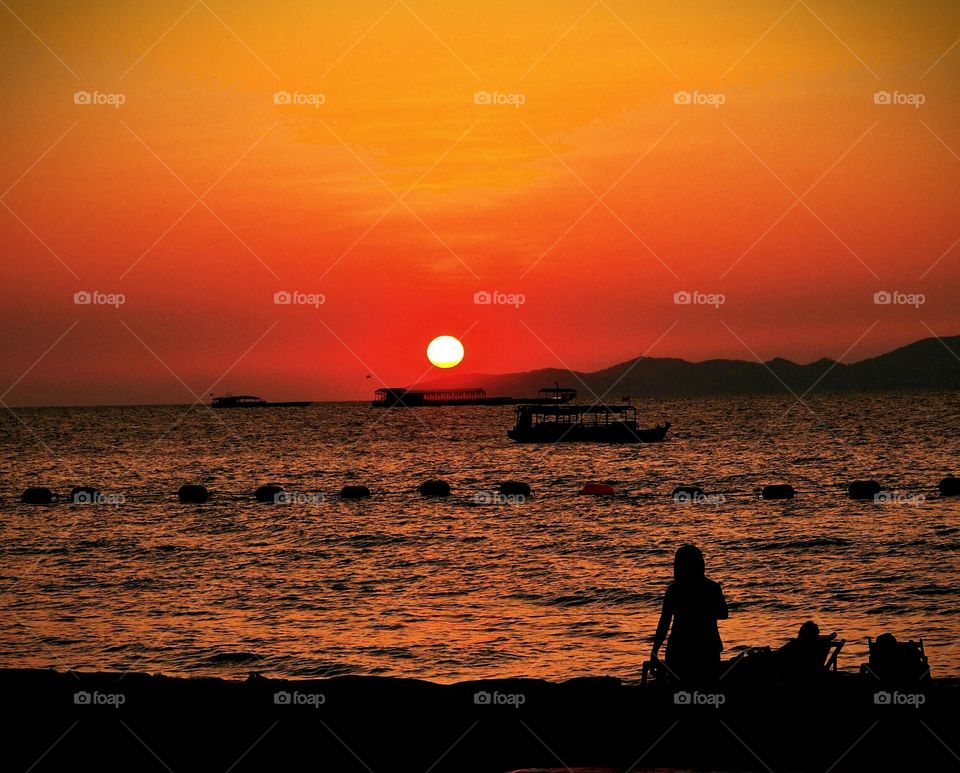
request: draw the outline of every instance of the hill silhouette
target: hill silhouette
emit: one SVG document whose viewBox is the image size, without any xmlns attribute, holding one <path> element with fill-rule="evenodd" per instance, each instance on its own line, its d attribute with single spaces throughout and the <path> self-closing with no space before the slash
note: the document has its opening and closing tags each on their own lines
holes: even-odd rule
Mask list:
<svg viewBox="0 0 960 773">
<path fill-rule="evenodd" d="M 944 338 L 926 338 L 877 356 L 846 365 L 826 358 L 802 365 L 779 357 L 764 363 L 743 360 L 717 359 L 695 362 L 674 358 L 639 357 L 593 372 L 549 368 L 506 374 L 455 373 L 417 386 L 425 389 L 484 388 L 489 395 L 532 396 L 541 388 L 556 383 L 578 389 L 582 395 L 590 390 L 613 399 L 621 395 L 644 396 L 683 396 L 785 393 L 785 385 L 800 395 L 812 387 L 813 393 L 824 392 L 941 390 L 960 389 L 960 335 Z"/>
</svg>

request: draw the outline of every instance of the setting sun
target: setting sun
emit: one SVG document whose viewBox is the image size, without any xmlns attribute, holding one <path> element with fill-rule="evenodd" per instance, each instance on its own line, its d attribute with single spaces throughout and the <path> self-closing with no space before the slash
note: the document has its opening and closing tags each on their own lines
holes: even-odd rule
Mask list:
<svg viewBox="0 0 960 773">
<path fill-rule="evenodd" d="M 462 361 L 464 354 L 464 347 L 456 337 L 445 335 L 437 337 L 431 341 L 427 348 L 427 356 L 430 362 L 437 367 L 444 368 L 451 368 L 457 365 Z"/>
</svg>

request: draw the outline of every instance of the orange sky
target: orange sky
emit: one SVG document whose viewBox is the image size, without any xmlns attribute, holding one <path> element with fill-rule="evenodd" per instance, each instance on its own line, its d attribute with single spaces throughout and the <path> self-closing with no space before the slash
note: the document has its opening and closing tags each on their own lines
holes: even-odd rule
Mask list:
<svg viewBox="0 0 960 773">
<path fill-rule="evenodd" d="M 960 283 L 960 119 L 960 8 L 938 3 L 829 2 L 629 3 L 619 0 L 462 4 L 429 0 L 335 3 L 168 2 L 79 4 L 12 0 L 0 12 L 3 153 L 0 157 L 0 280 L 2 287 L 0 398 L 9 405 L 191 401 L 211 391 L 255 392 L 274 398 L 365 399 L 377 385 L 411 383 L 426 374 L 425 344 L 437 334 L 465 335 L 464 370 L 498 372 L 559 365 L 591 370 L 644 353 L 656 356 L 856 360 L 926 336 L 960 334 L 956 310 Z M 875 292 L 923 293 L 923 306 L 874 304 Z M 724 295 L 721 307 L 675 304 L 680 291 Z M 124 294 L 121 306 L 74 303 L 77 291 Z M 478 290 L 523 295 L 520 307 L 473 302 Z M 277 91 L 323 94 L 323 104 L 274 104 Z M 276 305 L 275 292 L 323 295 L 323 305 Z M 123 104 L 74 104 L 75 91 L 112 95 L 122 94 Z M 520 96 L 524 104 L 474 104 L 478 90 Z M 677 91 L 694 92 L 721 104 L 674 104 Z M 890 92 L 920 104 L 874 104 L 877 91 Z"/>
</svg>

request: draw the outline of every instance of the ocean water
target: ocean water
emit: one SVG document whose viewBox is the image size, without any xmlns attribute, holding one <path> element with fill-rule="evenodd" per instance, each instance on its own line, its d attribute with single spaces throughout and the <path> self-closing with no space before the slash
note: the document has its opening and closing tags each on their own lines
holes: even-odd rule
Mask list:
<svg viewBox="0 0 960 773">
<path fill-rule="evenodd" d="M 413 676 L 443 681 L 500 676 L 564 677 L 606 674 L 636 680 L 649 648 L 676 546 L 692 541 L 704 550 L 710 576 L 722 583 L 732 614 L 720 627 L 728 656 L 749 645 L 780 644 L 810 617 L 847 640 L 840 667 L 854 670 L 866 657 L 866 637 L 890 630 L 901 639 L 923 637 L 934 675 L 960 675 L 960 498 L 940 498 L 935 484 L 960 468 L 960 434 L 956 430 L 958 394 L 809 396 L 804 407 L 787 396 L 638 402 L 643 422 L 673 421 L 667 443 L 656 445 L 514 445 L 504 435 L 513 422 L 510 406 L 385 410 L 361 404 L 319 404 L 308 408 L 213 412 L 202 406 L 23 409 L 0 417 L 0 666 L 149 671 L 177 675 L 316 677 L 349 673 Z M 97 485 L 110 504 L 27 506 L 17 500 L 23 487 L 41 484 L 66 495 L 74 484 Z M 876 478 L 898 496 L 888 503 L 850 501 L 845 484 L 856 478 Z M 534 495 L 524 502 L 484 502 L 500 480 L 529 481 Z M 252 491 L 271 481 L 299 495 L 290 504 L 257 504 Z M 175 491 L 184 482 L 203 482 L 215 492 L 205 505 L 181 505 Z M 715 496 L 707 503 L 676 504 L 670 495 L 675 484 L 698 483 Z M 455 491 L 448 500 L 423 499 L 416 486 L 433 476 L 447 479 Z M 758 487 L 783 480 L 799 489 L 794 501 L 763 502 Z M 616 484 L 617 497 L 594 498 L 577 495 L 584 481 Z M 339 501 L 338 492 L 347 483 L 363 483 L 374 492 L 369 501 Z"/>
</svg>

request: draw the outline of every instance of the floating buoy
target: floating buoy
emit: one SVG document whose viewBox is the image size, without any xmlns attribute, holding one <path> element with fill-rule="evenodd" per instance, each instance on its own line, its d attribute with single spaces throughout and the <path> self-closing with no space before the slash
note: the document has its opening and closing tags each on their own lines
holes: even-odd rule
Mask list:
<svg viewBox="0 0 960 773">
<path fill-rule="evenodd" d="M 771 484 L 763 487 L 761 496 L 765 500 L 773 500 L 792 499 L 795 495 L 795 490 L 790 484 Z"/>
<path fill-rule="evenodd" d="M 419 488 L 419 492 L 422 496 L 443 497 L 449 496 L 451 492 L 451 487 L 446 481 L 440 480 L 429 480 L 422 483 Z"/>
<path fill-rule="evenodd" d="M 340 494 L 340 499 L 357 499 L 370 497 L 371 493 L 367 486 L 360 485 L 347 485 L 342 488 Z"/>
<path fill-rule="evenodd" d="M 956 496 L 960 495 L 960 478 L 949 476 L 942 479 L 938 485 L 941 496 Z"/>
<path fill-rule="evenodd" d="M 583 485 L 581 489 L 580 493 L 584 495 L 605 496 L 613 495 L 617 492 L 614 486 L 602 483 L 591 482 Z"/>
<path fill-rule="evenodd" d="M 50 504 L 53 500 L 53 493 L 49 488 L 43 487 L 29 487 L 21 494 L 21 502 L 28 504 Z"/>
<path fill-rule="evenodd" d="M 185 484 L 178 490 L 178 496 L 181 503 L 204 503 L 209 499 L 210 493 L 204 485 L 196 484 Z"/>
<path fill-rule="evenodd" d="M 256 490 L 255 495 L 256 501 L 263 503 L 269 503 L 276 502 L 279 495 L 286 493 L 282 485 L 271 484 L 261 486 Z"/>
<path fill-rule="evenodd" d="M 848 490 L 848 494 L 851 499 L 863 500 L 866 499 L 873 499 L 875 495 L 881 492 L 881 485 L 876 480 L 857 480 L 849 484 Z"/>
<path fill-rule="evenodd" d="M 672 495 L 674 501 L 680 503 L 688 503 L 703 498 L 705 495 L 703 489 L 695 485 L 682 485 L 674 488 Z"/>
<path fill-rule="evenodd" d="M 504 481 L 499 486 L 499 494 L 506 496 L 518 496 L 527 497 L 531 495 L 531 487 L 527 483 L 519 481 Z"/>
<path fill-rule="evenodd" d="M 89 504 L 97 502 L 100 498 L 100 491 L 94 487 L 86 486 L 76 486 L 71 490 L 70 497 L 71 502 L 78 504 Z"/>
</svg>

